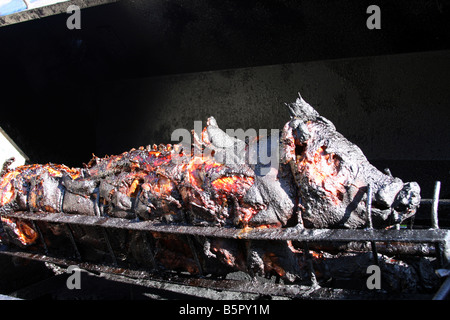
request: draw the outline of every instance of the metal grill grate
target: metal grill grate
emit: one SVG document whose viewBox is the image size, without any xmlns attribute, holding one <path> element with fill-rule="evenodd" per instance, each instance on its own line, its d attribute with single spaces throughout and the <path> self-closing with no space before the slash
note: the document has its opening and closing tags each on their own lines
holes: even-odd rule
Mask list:
<svg viewBox="0 0 450 320">
<path fill-rule="evenodd" d="M 211 288 L 215 289 L 313 299 L 336 299 L 373 297 L 376 293 L 361 292 L 350 290 L 327 288 L 320 287 L 315 280 L 314 268 L 310 267 L 310 285 L 285 285 L 273 283 L 258 283 L 254 281 L 243 285 L 242 281 L 209 279 L 204 277 L 196 246 L 192 242 L 193 238 L 200 237 L 233 239 L 245 241 L 248 246 L 251 241 L 295 241 L 303 243 L 309 253 L 308 244 L 317 243 L 370 242 L 374 260 L 378 264 L 377 243 L 407 243 L 426 244 L 435 247 L 433 251 L 441 268 L 445 268 L 450 260 L 450 229 L 439 229 L 437 216 L 439 201 L 439 192 L 440 184 L 436 183 L 431 215 L 432 227 L 428 229 L 402 229 L 398 226 L 389 230 L 369 229 L 308 229 L 292 228 L 270 229 L 242 229 L 163 224 L 150 221 L 142 221 L 96 216 L 71 215 L 62 213 L 37 213 L 25 212 L 3 213 L 2 216 L 30 221 L 38 232 L 42 243 L 42 252 L 32 252 L 4 246 L 0 252 L 8 255 L 52 263 L 65 266 L 76 265 L 83 269 L 124 276 L 130 279 L 146 279 L 150 281 L 166 281 L 183 285 Z M 199 276 L 165 275 L 159 271 L 153 253 L 152 232 L 184 236 L 199 269 Z M 112 229 L 120 229 L 144 234 L 148 248 L 149 264 L 138 268 L 120 265 L 107 231 Z M 72 230 L 76 225 L 94 227 L 98 232 L 98 237 L 102 239 L 110 258 L 109 263 L 89 262 L 81 254 Z M 38 226 L 39 221 L 63 226 L 71 243 L 73 253 L 72 258 L 62 257 L 50 251 L 43 233 Z M 446 280 L 436 298 L 444 298 L 447 294 L 449 285 Z M 371 210 L 369 205 L 366 211 L 370 218 Z M 367 188 L 370 195 L 371 188 Z M 387 293 L 377 293 L 383 295 Z"/>
</svg>

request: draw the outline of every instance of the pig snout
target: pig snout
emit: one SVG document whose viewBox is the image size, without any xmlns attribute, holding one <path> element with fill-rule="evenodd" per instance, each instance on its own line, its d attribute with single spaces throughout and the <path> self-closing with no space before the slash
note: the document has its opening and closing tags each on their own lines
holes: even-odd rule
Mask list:
<svg viewBox="0 0 450 320">
<path fill-rule="evenodd" d="M 392 223 L 399 223 L 413 215 L 420 203 L 420 186 L 415 182 L 411 182 L 403 183 L 401 179 L 395 178 L 393 181 L 383 186 L 375 193 L 374 198 L 375 211 L 380 210 L 380 216 L 384 216 L 382 220 L 388 220 L 392 219 Z"/>
</svg>

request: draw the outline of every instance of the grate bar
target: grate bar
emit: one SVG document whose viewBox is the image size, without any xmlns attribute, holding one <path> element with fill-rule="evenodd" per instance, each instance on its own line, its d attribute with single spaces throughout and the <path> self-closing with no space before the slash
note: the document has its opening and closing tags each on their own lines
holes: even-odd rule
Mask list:
<svg viewBox="0 0 450 320">
<path fill-rule="evenodd" d="M 165 233 L 192 235 L 211 237 L 254 240 L 276 240 L 285 241 L 289 240 L 306 241 L 323 241 L 327 242 L 338 241 L 346 242 L 357 241 L 392 241 L 422 243 L 445 242 L 450 241 L 450 230 L 444 229 L 409 229 L 397 230 L 393 229 L 389 230 L 379 229 L 301 229 L 297 228 L 239 229 L 223 227 L 217 227 L 197 226 L 177 224 L 167 224 L 149 221 L 138 221 L 119 218 L 115 218 L 75 215 L 70 215 L 61 213 L 57 214 L 53 213 L 49 214 L 40 213 L 39 215 L 25 212 L 17 212 L 5 214 L 3 216 L 33 221 L 39 221 L 57 223 L 64 223 L 89 226 L 97 226 L 107 228 L 114 228 L 132 230 L 138 230 Z"/>
<path fill-rule="evenodd" d="M 154 248 L 155 246 L 153 237 L 150 233 L 150 236 L 147 232 L 143 232 L 144 242 L 147 249 L 148 255 L 149 253 L 150 261 L 154 271 L 158 270 L 158 267 L 155 259 L 154 252 Z"/>
<path fill-rule="evenodd" d="M 339 288 L 313 287 L 305 285 L 291 284 L 281 284 L 262 282 L 255 280 L 246 281 L 240 280 L 225 279 L 217 280 L 212 278 L 180 277 L 173 274 L 167 275 L 161 274 L 157 274 L 144 270 L 127 269 L 116 266 L 102 264 L 74 261 L 40 254 L 18 251 L 10 251 L 0 250 L 0 253 L 21 258 L 47 262 L 66 267 L 74 265 L 81 269 L 94 272 L 120 276 L 122 280 L 134 283 L 133 279 L 140 279 L 139 284 L 151 286 L 156 286 L 161 289 L 165 289 L 164 283 L 178 285 L 212 289 L 222 291 L 243 292 L 274 296 L 282 296 L 292 298 L 309 300 L 358 299 L 412 299 L 416 298 L 423 299 L 429 299 L 430 295 L 416 294 L 403 294 L 387 293 L 380 291 L 372 292 Z M 150 282 L 156 282 L 154 285 Z"/>
<path fill-rule="evenodd" d="M 101 229 L 102 235 L 107 247 L 109 253 L 112 260 L 112 263 L 115 265 L 117 265 L 117 260 L 115 255 L 110 241 L 108 236 L 107 231 L 104 227 L 99 228 Z"/>
<path fill-rule="evenodd" d="M 64 225 L 66 232 L 69 236 L 72 246 L 74 250 L 75 255 L 78 260 L 81 260 L 81 255 L 80 253 L 74 237 L 72 230 L 68 224 L 64 224 Z"/>
<path fill-rule="evenodd" d="M 188 244 L 191 252 L 193 256 L 195 262 L 197 266 L 199 271 L 199 275 L 203 275 L 203 270 L 202 265 L 200 261 L 194 244 L 192 240 L 192 236 L 190 235 L 186 235 L 185 237 Z"/>
<path fill-rule="evenodd" d="M 40 238 L 43 245 L 44 251 L 47 255 L 48 253 L 48 248 L 44 237 L 41 230 L 37 224 L 36 225 L 35 221 L 32 221 L 32 224 L 33 228 L 37 230 L 39 237 Z"/>
</svg>

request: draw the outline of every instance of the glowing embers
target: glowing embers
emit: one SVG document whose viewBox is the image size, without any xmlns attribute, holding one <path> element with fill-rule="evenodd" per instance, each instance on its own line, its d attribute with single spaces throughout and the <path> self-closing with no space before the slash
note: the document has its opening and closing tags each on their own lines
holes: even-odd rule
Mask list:
<svg viewBox="0 0 450 320">
<path fill-rule="evenodd" d="M 246 190 L 252 185 L 254 180 L 252 177 L 238 176 L 227 176 L 217 179 L 212 182 L 212 185 L 215 191 L 219 193 L 241 193 Z"/>
<path fill-rule="evenodd" d="M 57 180 L 66 175 L 74 180 L 81 176 L 81 170 L 76 168 L 70 168 L 64 165 L 49 164 L 43 165 L 34 164 L 30 165 L 21 166 L 15 169 L 7 171 L 2 178 L 0 184 L 0 205 L 4 206 L 17 200 L 16 202 L 21 210 L 27 209 L 25 197 L 28 197 L 30 210 L 35 211 L 59 212 L 59 198 L 60 190 L 58 190 L 58 184 Z"/>
<path fill-rule="evenodd" d="M 312 159 L 303 158 L 298 164 L 308 175 L 311 181 L 318 185 L 323 185 L 328 178 L 337 176 L 339 169 L 339 159 L 333 154 L 329 154 L 326 152 L 326 148 L 327 147 L 323 146 L 318 148 L 314 154 Z"/>
<path fill-rule="evenodd" d="M 340 169 L 340 158 L 335 154 L 326 152 L 326 146 L 322 146 L 317 149 L 313 155 L 308 157 L 303 150 L 302 155 L 297 155 L 297 159 L 296 164 L 300 173 L 304 175 L 309 181 L 309 183 L 314 184 L 322 188 L 330 194 L 334 203 L 337 204 L 342 200 L 345 190 L 344 183 L 345 177 L 339 175 Z M 296 147 L 296 152 L 305 148 Z"/>
<path fill-rule="evenodd" d="M 244 176 L 235 175 L 231 176 L 225 176 L 214 180 L 211 184 L 214 191 L 219 200 L 219 203 L 223 206 L 228 204 L 230 198 L 233 203 L 236 214 L 237 212 L 235 222 L 247 226 L 253 216 L 258 213 L 259 209 L 243 202 L 243 197 L 247 191 L 254 183 L 254 178 Z"/>
<path fill-rule="evenodd" d="M 187 164 L 182 165 L 182 170 L 186 175 L 179 187 L 180 192 L 184 203 L 188 204 L 192 219 L 196 223 L 214 225 L 220 225 L 229 224 L 246 226 L 251 218 L 260 210 L 245 203 L 243 199 L 247 191 L 254 183 L 254 178 L 246 175 L 232 172 L 223 164 L 214 161 L 214 157 L 201 155 L 192 157 Z"/>
<path fill-rule="evenodd" d="M 223 164 L 218 163 L 213 160 L 213 158 L 200 156 L 194 156 L 189 162 L 186 167 L 188 180 L 191 185 L 198 188 L 203 188 L 205 181 L 206 177 L 210 175 L 214 172 L 219 172 L 215 169 L 219 169 L 223 167 Z"/>
<path fill-rule="evenodd" d="M 130 197 L 135 197 L 137 194 L 139 190 L 140 179 L 134 179 L 130 186 L 128 191 L 127 194 Z"/>
<path fill-rule="evenodd" d="M 176 187 L 175 183 L 171 180 L 161 175 L 153 174 L 149 174 L 143 178 L 144 183 L 142 183 L 141 187 L 144 191 L 149 192 L 154 195 L 159 197 L 164 196 L 169 196 Z M 138 180 L 136 179 L 133 184 Z"/>
<path fill-rule="evenodd" d="M 4 225 L 12 231 L 13 231 L 19 241 L 23 245 L 30 245 L 34 243 L 38 237 L 38 233 L 31 227 L 29 223 L 18 219 L 2 217 L 1 216 L 1 220 Z"/>
</svg>

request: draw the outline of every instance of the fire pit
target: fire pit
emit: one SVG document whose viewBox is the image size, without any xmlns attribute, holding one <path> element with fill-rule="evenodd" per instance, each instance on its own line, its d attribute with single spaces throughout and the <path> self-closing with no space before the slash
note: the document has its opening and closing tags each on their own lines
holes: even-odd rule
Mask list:
<svg viewBox="0 0 450 320">
<path fill-rule="evenodd" d="M 63 165 L 29 165 L 10 170 L 6 161 L 1 174 L 0 190 L 3 254 L 37 260 L 61 266 L 75 265 L 82 269 L 124 276 L 127 281 L 149 281 L 168 282 L 181 285 L 294 298 L 329 299 L 388 297 L 405 298 L 436 294 L 443 282 L 434 271 L 446 268 L 449 256 L 449 231 L 439 228 L 437 220 L 438 186 L 434 196 L 431 228 L 414 225 L 413 219 L 421 202 L 419 185 L 414 182 L 405 182 L 373 167 L 358 147 L 343 137 L 330 122 L 299 97 L 296 102 L 288 105 L 291 117 L 279 134 L 268 137 L 249 136 L 242 140 L 228 135 L 219 128 L 214 118 L 208 119 L 208 126 L 200 133 L 193 132 L 193 143 L 141 147 L 119 155 L 102 158 L 95 157 L 83 168 L 69 168 Z M 229 279 L 235 273 L 245 274 L 254 280 L 246 281 Z M 449 287 L 445 283 L 437 297 L 444 298 Z"/>
</svg>

